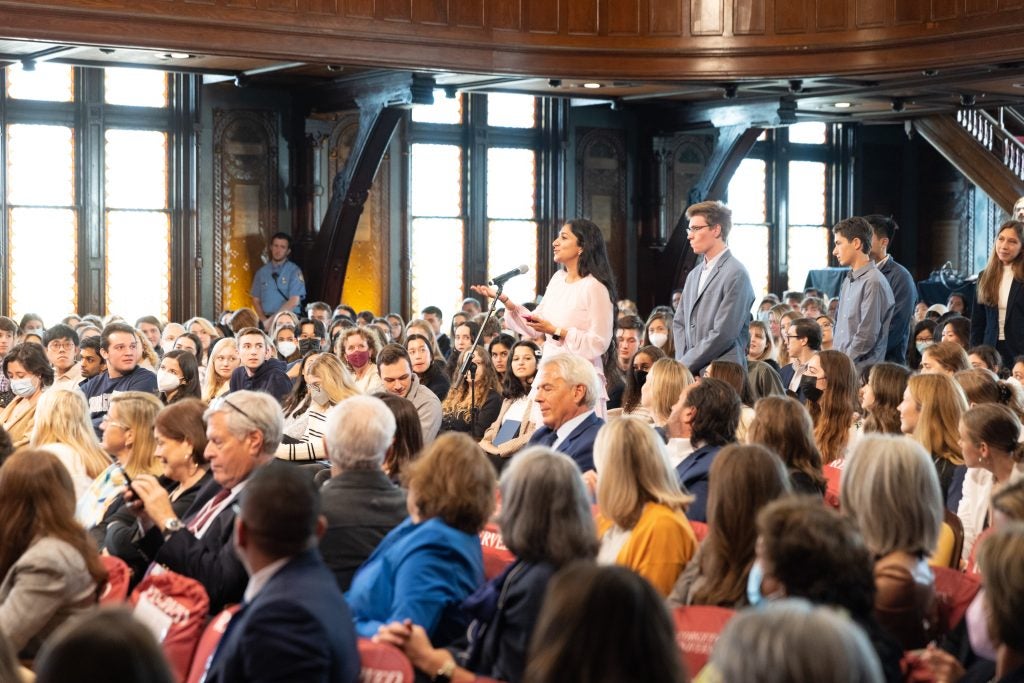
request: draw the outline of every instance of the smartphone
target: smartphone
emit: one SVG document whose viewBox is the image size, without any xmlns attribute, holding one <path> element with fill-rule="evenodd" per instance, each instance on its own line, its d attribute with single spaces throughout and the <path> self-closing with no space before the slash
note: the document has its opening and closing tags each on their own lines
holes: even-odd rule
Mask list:
<svg viewBox="0 0 1024 683">
<path fill-rule="evenodd" d="M 141 498 L 133 487 L 132 484 L 132 480 L 125 468 L 119 461 L 117 465 L 119 469 L 122 473 L 125 479 L 127 488 L 132 491 L 133 494 L 137 500 L 141 500 Z"/>
</svg>

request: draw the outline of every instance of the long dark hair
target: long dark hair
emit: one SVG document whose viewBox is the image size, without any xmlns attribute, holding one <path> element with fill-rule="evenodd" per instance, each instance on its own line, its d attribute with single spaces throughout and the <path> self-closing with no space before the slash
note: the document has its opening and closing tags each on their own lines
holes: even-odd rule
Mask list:
<svg viewBox="0 0 1024 683">
<path fill-rule="evenodd" d="M 614 276 L 608 258 L 604 237 L 599 227 L 588 219 L 576 218 L 566 222 L 581 247 L 581 253 L 577 262 L 577 269 L 581 278 L 591 275 L 607 288 L 614 312 L 617 294 Z M 615 333 L 615 317 L 613 313 L 613 328 L 608 348 L 614 349 Z"/>
<path fill-rule="evenodd" d="M 505 374 L 502 380 L 502 393 L 504 398 L 514 400 L 528 395 L 531 389 L 524 385 L 522 381 L 514 375 L 512 367 L 512 359 L 517 348 L 523 347 L 527 347 L 531 349 L 537 364 L 539 366 L 541 355 L 540 349 L 534 341 L 526 340 L 522 340 L 513 344 L 510 350 Z M 534 376 L 536 376 L 536 369 Z"/>
<path fill-rule="evenodd" d="M 396 430 L 393 443 L 386 453 L 383 465 L 384 470 L 393 481 L 398 481 L 402 473 L 402 469 L 417 458 L 423 447 L 423 439 L 422 428 L 415 406 L 410 400 L 387 392 L 378 392 L 373 395 L 381 399 L 394 415 L 396 422 Z"/>
<path fill-rule="evenodd" d="M 937 324 L 934 320 L 925 319 L 916 323 L 913 328 L 910 336 L 907 351 L 907 365 L 911 370 L 915 370 L 919 369 L 922 358 L 922 354 L 916 349 L 916 339 L 917 335 L 926 330 L 932 333 L 934 340 Z"/>
<path fill-rule="evenodd" d="M 175 391 L 172 403 L 188 398 L 202 399 L 202 390 L 199 378 L 198 363 L 196 356 L 190 351 L 183 349 L 176 349 L 165 353 L 164 358 L 176 360 L 183 375 L 184 383 Z M 162 393 L 166 399 L 166 392 Z"/>
</svg>

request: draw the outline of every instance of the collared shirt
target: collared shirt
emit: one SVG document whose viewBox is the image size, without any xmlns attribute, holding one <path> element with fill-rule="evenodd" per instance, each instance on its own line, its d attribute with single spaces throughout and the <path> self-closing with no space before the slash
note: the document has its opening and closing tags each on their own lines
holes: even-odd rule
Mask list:
<svg viewBox="0 0 1024 683">
<path fill-rule="evenodd" d="M 223 510 L 235 502 L 248 480 L 244 480 L 233 487 L 229 495 L 214 506 L 210 507 L 213 499 L 196 513 L 195 517 L 200 517 L 207 513 L 207 509 L 211 510 L 204 522 L 199 528 L 194 531 L 194 536 L 198 539 L 202 538 L 212 523 L 220 514 Z"/>
<path fill-rule="evenodd" d="M 799 389 L 801 379 L 805 373 L 807 367 L 807 363 L 801 363 L 798 358 L 794 358 L 791 363 L 794 370 L 794 374 L 789 384 L 788 389 L 793 392 L 797 392 Z"/>
<path fill-rule="evenodd" d="M 300 301 L 307 295 L 304 280 L 301 268 L 291 260 L 279 265 L 269 262 L 260 268 L 254 276 L 250 292 L 251 296 L 260 300 L 263 311 L 268 315 L 273 315 L 290 297 L 298 296 Z M 301 306 L 297 305 L 293 310 L 297 313 L 301 313 Z"/>
<path fill-rule="evenodd" d="M 714 257 L 710 259 L 705 259 L 700 276 L 698 286 L 698 293 L 703 290 L 712 271 L 715 266 L 721 258 L 729 249 L 727 247 Z"/>
<path fill-rule="evenodd" d="M 876 363 L 884 360 L 887 346 L 889 329 L 895 306 L 895 299 L 889 283 L 870 258 L 865 265 L 849 273 L 842 283 L 836 316 L 833 341 L 833 348 L 847 354 L 858 367 L 868 363 Z"/>
<path fill-rule="evenodd" d="M 558 450 L 559 445 L 581 424 L 590 416 L 594 414 L 594 410 L 589 410 L 569 420 L 556 430 L 557 437 L 556 441 L 551 445 L 554 450 Z"/>
<path fill-rule="evenodd" d="M 77 362 L 65 372 L 55 376 L 52 388 L 57 389 L 61 388 L 66 389 L 77 389 L 83 377 L 81 370 L 81 362 Z"/>
<path fill-rule="evenodd" d="M 666 447 L 673 470 L 687 458 L 687 457 L 693 453 L 694 449 L 689 437 L 675 437 L 669 439 Z"/>
<path fill-rule="evenodd" d="M 245 603 L 251 603 L 254 599 L 274 575 L 292 558 L 290 557 L 284 557 L 273 562 L 252 574 L 249 579 L 243 598 Z"/>
</svg>

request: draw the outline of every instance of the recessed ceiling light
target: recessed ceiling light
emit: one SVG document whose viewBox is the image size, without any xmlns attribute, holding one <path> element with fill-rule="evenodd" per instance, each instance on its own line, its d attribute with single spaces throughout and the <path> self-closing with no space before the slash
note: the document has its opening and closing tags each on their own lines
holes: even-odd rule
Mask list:
<svg viewBox="0 0 1024 683">
<path fill-rule="evenodd" d="M 156 56 L 162 59 L 171 59 L 178 60 L 194 58 L 192 57 L 194 56 L 188 53 L 178 52 L 167 52 L 165 53 L 161 53 Z"/>
<path fill-rule="evenodd" d="M 582 87 L 588 89 L 598 89 L 602 87 L 602 84 L 595 82 L 587 82 L 582 84 Z"/>
<path fill-rule="evenodd" d="M 852 107 L 852 103 L 848 102 L 835 102 L 833 106 L 836 108 L 843 109 L 847 109 L 851 107 Z"/>
</svg>

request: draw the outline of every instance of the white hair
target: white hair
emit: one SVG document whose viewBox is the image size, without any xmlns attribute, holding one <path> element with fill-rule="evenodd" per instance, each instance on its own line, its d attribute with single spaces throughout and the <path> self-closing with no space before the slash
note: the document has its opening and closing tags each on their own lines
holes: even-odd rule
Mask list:
<svg viewBox="0 0 1024 683">
<path fill-rule="evenodd" d="M 563 353 L 548 358 L 543 361 L 538 369 L 538 375 L 546 368 L 551 367 L 570 386 L 582 385 L 585 389 L 584 402 L 588 408 L 593 408 L 601 393 L 598 376 L 593 366 L 589 361 L 570 353 Z"/>
<path fill-rule="evenodd" d="M 353 396 L 342 401 L 329 411 L 326 422 L 324 440 L 332 464 L 342 470 L 363 469 L 379 469 L 396 432 L 396 421 L 393 413 L 383 401 L 373 396 Z"/>
<path fill-rule="evenodd" d="M 233 392 L 211 402 L 211 407 L 206 410 L 203 417 L 208 422 L 211 416 L 217 413 L 223 413 L 227 422 L 227 429 L 237 438 L 243 438 L 255 429 L 263 434 L 263 442 L 262 453 L 267 454 L 274 454 L 281 442 L 284 422 L 281 406 L 272 395 L 262 392 L 242 390 Z"/>
</svg>

